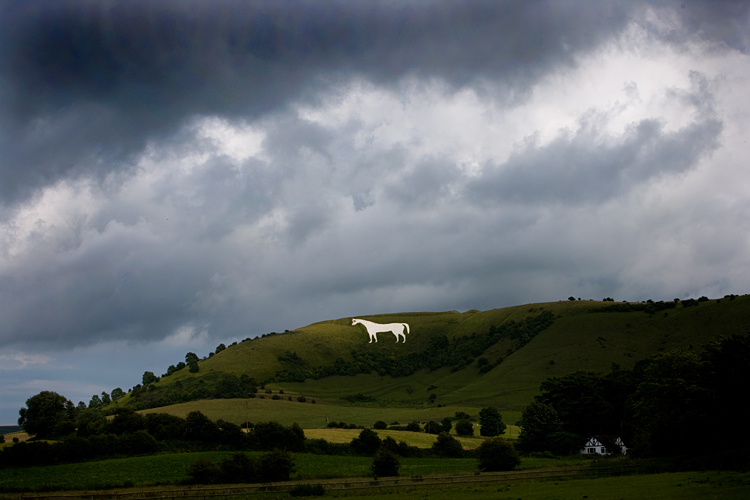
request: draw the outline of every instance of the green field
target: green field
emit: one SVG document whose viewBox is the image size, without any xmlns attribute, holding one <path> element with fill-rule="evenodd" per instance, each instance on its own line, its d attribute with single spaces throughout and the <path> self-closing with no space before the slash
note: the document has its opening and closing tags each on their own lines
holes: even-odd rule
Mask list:
<svg viewBox="0 0 750 500">
<path fill-rule="evenodd" d="M 380 438 L 390 437 L 398 441 L 405 441 L 407 444 L 421 448 L 430 448 L 438 436 L 421 432 L 398 431 L 392 430 L 375 430 Z M 334 443 L 349 443 L 354 438 L 358 436 L 361 430 L 353 429 L 307 429 L 305 432 L 305 437 L 313 439 L 324 439 L 329 442 Z M 465 449 L 473 449 L 479 446 L 484 439 L 480 437 L 466 437 L 456 436 L 454 432 L 454 437 L 459 440 Z M 477 430 L 474 434 L 478 434 Z"/>
<path fill-rule="evenodd" d="M 445 417 L 454 416 L 456 412 L 463 411 L 474 415 L 478 415 L 478 409 L 467 406 L 448 406 L 439 408 L 435 405 L 423 408 L 363 406 L 348 406 L 328 404 L 320 400 L 315 404 L 292 401 L 252 398 L 254 399 L 227 399 L 201 400 L 142 411 L 145 413 L 169 413 L 183 418 L 192 411 L 200 411 L 213 420 L 222 419 L 239 424 L 246 422 L 277 421 L 285 425 L 290 425 L 296 422 L 303 428 L 325 428 L 328 422 L 342 422 L 370 427 L 378 420 L 383 420 L 389 424 L 394 421 L 406 424 L 414 420 L 418 421 L 441 420 Z M 515 422 L 520 416 L 520 412 L 503 412 L 503 419 L 507 422 Z"/>
<path fill-rule="evenodd" d="M 428 498 L 458 500 L 515 500 L 519 499 L 550 500 L 577 500 L 582 499 L 613 500 L 712 500 L 716 499 L 731 500 L 745 500 L 750 497 L 750 474 L 731 472 L 674 473 L 593 479 L 577 479 L 573 480 L 481 485 L 477 486 L 442 486 L 437 489 L 414 489 L 387 493 L 388 500 L 420 500 Z M 381 493 L 356 495 L 359 500 L 380 499 L 387 495 Z"/>
<path fill-rule="evenodd" d="M 121 485 L 128 481 L 137 486 L 172 484 L 186 479 L 188 465 L 201 456 L 218 462 L 232 452 L 202 452 L 135 457 L 49 466 L 0 470 L 0 491 L 12 489 L 93 489 Z M 368 476 L 372 458 L 366 457 L 295 454 L 296 473 L 294 477 L 303 479 Z M 477 460 L 471 459 L 403 458 L 401 473 L 406 476 L 463 472 L 473 472 L 477 470 Z M 249 453 L 256 456 L 260 453 Z"/>
</svg>

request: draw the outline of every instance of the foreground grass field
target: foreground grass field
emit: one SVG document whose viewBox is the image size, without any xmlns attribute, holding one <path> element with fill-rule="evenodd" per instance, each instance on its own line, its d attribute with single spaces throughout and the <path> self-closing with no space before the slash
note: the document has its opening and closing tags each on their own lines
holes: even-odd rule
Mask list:
<svg viewBox="0 0 750 500">
<path fill-rule="evenodd" d="M 705 499 L 744 500 L 750 498 L 750 473 L 724 472 L 682 472 L 674 473 L 593 479 L 587 479 L 486 485 L 482 486 L 450 486 L 437 489 L 416 489 L 387 493 L 388 500 L 420 500 L 429 498 L 457 500 L 514 500 L 518 499 L 551 500 L 578 500 L 584 498 L 602 500 L 701 500 Z M 382 499 L 386 494 L 371 494 L 357 495 L 358 500 Z M 289 496 L 275 496 L 280 499 Z"/>
<path fill-rule="evenodd" d="M 145 486 L 175 483 L 186 479 L 189 464 L 201 457 L 216 461 L 231 455 L 231 452 L 203 452 L 135 457 L 51 466 L 0 470 L 0 491 L 8 491 L 28 489 L 50 490 L 81 489 L 96 489 L 123 485 L 127 482 L 136 486 Z M 335 477 L 357 477 L 370 475 L 371 457 L 332 456 L 301 454 L 295 454 L 296 472 L 293 476 L 300 479 L 313 479 Z M 407 476 L 473 472 L 477 470 L 477 461 L 473 459 L 448 459 L 406 458 L 401 461 L 401 474 Z M 256 456 L 260 453 L 249 453 Z"/>
</svg>

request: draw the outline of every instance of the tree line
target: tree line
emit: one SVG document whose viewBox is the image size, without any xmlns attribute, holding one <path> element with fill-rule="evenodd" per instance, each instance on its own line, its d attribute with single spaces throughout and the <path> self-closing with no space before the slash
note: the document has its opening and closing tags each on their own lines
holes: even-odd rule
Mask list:
<svg viewBox="0 0 750 500">
<path fill-rule="evenodd" d="M 523 413 L 520 423 L 522 430 L 517 444 L 519 449 L 527 452 L 548 451 L 558 454 L 573 453 L 581 449 L 587 438 L 593 435 L 619 435 L 634 456 L 653 457 L 701 455 L 748 448 L 742 439 L 734 439 L 746 429 L 743 391 L 750 385 L 750 335 L 734 335 L 727 338 L 720 338 L 705 345 L 700 353 L 678 350 L 657 354 L 639 362 L 631 369 L 624 369 L 613 363 L 610 373 L 600 374 L 581 370 L 563 377 L 550 377 L 540 385 L 541 394 Z"/>
</svg>

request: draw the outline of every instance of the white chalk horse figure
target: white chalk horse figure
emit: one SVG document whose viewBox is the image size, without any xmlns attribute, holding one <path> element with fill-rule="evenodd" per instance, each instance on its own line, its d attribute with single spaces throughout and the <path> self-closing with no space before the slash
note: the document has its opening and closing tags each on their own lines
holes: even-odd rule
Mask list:
<svg viewBox="0 0 750 500">
<path fill-rule="evenodd" d="M 370 344 L 374 339 L 377 344 L 377 333 L 390 332 L 394 334 L 396 338 L 396 344 L 399 340 L 399 337 L 403 337 L 403 341 L 405 344 L 406 336 L 404 333 L 404 328 L 407 335 L 409 332 L 409 325 L 406 323 L 397 323 L 381 324 L 362 319 L 352 318 L 352 325 L 362 324 L 366 329 L 370 337 Z"/>
</svg>

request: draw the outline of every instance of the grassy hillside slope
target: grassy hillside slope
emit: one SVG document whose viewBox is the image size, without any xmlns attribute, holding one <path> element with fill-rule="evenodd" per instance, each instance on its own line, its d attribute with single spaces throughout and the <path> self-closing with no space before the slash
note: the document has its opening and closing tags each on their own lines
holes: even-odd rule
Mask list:
<svg viewBox="0 0 750 500">
<path fill-rule="evenodd" d="M 591 301 L 567 301 L 519 306 L 485 311 L 392 314 L 361 317 L 378 323 L 407 322 L 412 327 L 405 343 L 397 343 L 391 333 L 379 333 L 379 343 L 371 343 L 363 326 L 351 326 L 351 317 L 316 323 L 290 332 L 244 341 L 200 362 L 199 373 L 190 373 L 186 368 L 160 380 L 148 394 L 161 394 L 203 384 L 209 387 L 224 373 L 245 374 L 260 382 L 268 381 L 288 367 L 278 357 L 293 351 L 310 367 L 332 366 L 339 357 L 354 364 L 356 352 L 391 359 L 424 353 L 430 348 L 431 340 L 444 335 L 452 342 L 467 341 L 474 334 L 483 335 L 491 328 L 525 320 L 549 312 L 555 316 L 552 324 L 527 342 L 503 338 L 462 369 L 446 366 L 433 370 L 423 368 L 407 376 L 397 377 L 376 373 L 324 377 L 301 382 L 273 381 L 266 385 L 277 393 L 280 388 L 287 394 L 300 394 L 339 406 L 349 404 L 344 398 L 357 394 L 371 396 L 375 401 L 353 405 L 359 407 L 398 407 L 430 408 L 439 405 L 478 407 L 495 405 L 507 410 L 519 410 L 530 402 L 544 378 L 565 375 L 577 370 L 608 371 L 613 362 L 625 367 L 658 352 L 676 349 L 694 349 L 719 336 L 747 332 L 750 324 L 750 296 L 709 300 L 690 307 L 677 307 L 656 312 L 593 312 L 599 309 L 622 307 L 622 303 Z M 480 373 L 477 360 L 484 356 L 491 364 L 502 357 L 502 362 L 486 373 Z M 118 405 L 128 404 L 130 396 L 118 401 Z M 437 395 L 433 402 L 427 401 L 430 394 Z M 222 400 L 213 400 L 212 404 L 220 405 Z"/>
</svg>

